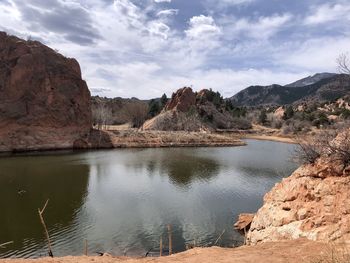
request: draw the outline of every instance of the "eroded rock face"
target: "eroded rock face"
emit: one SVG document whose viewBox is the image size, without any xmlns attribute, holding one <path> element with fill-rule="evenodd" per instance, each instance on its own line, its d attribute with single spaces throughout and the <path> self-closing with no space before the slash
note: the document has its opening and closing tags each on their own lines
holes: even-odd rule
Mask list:
<svg viewBox="0 0 350 263">
<path fill-rule="evenodd" d="M 348 240 L 350 237 L 350 170 L 342 164 L 332 161 L 324 159 L 320 159 L 313 165 L 305 165 L 296 170 L 290 177 L 275 185 L 273 189 L 265 195 L 263 207 L 258 211 L 253 220 L 248 235 L 248 243 L 253 244 L 261 242 L 276 241 L 290 239 L 306 238 L 311 240 L 324 241 Z"/>
<path fill-rule="evenodd" d="M 191 106 L 195 105 L 196 101 L 196 95 L 191 88 L 187 87 L 183 87 L 185 88 L 180 89 L 175 93 L 173 95 L 171 99 L 167 104 L 165 108 L 166 111 L 175 109 L 181 112 L 187 112 L 190 108 Z"/>
<path fill-rule="evenodd" d="M 66 58 L 53 50 L 36 41 L 25 41 L 13 36 L 8 36 L 5 32 L 0 32 L 0 151 L 49 149 L 72 148 L 75 141 L 87 138 L 91 128 L 90 93 L 86 84 L 82 79 L 79 63 L 74 59 Z"/>
</svg>

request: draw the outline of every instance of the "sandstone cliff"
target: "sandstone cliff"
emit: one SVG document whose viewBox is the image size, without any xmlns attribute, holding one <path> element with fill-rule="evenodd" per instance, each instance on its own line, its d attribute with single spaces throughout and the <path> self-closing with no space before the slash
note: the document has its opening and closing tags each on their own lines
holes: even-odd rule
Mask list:
<svg viewBox="0 0 350 263">
<path fill-rule="evenodd" d="M 247 237 L 250 244 L 273 241 L 303 238 L 319 241 L 340 241 L 349 240 L 350 236 L 350 165 L 346 165 L 342 162 L 329 158 L 322 157 L 313 164 L 304 165 L 299 168 L 288 178 L 279 183 L 268 193 L 264 196 L 264 204 L 254 217 L 249 231 Z"/>
<path fill-rule="evenodd" d="M 66 58 L 37 41 L 25 41 L 16 37 L 8 35 L 4 32 L 0 32 L 0 151 L 19 151 L 30 150 L 72 148 L 75 142 L 87 137 L 92 126 L 91 121 L 90 93 L 86 84 L 82 79 L 79 63 L 74 59 Z"/>
</svg>

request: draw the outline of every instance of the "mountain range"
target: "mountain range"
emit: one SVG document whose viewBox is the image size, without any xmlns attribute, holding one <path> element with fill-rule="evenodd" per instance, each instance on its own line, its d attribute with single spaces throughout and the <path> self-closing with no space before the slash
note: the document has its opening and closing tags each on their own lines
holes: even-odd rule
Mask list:
<svg viewBox="0 0 350 263">
<path fill-rule="evenodd" d="M 282 85 L 275 84 L 267 86 L 251 86 L 239 92 L 231 98 L 229 98 L 235 106 L 251 106 L 274 105 L 280 105 L 316 102 L 331 101 L 350 94 L 350 76 L 345 74 L 323 73 L 319 73 L 312 76 L 307 77 L 287 85 L 282 86 Z"/>
</svg>

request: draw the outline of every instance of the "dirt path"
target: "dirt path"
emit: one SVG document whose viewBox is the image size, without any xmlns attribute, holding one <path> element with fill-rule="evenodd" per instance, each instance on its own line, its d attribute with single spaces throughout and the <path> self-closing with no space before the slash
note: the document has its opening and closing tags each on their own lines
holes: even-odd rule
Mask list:
<svg viewBox="0 0 350 263">
<path fill-rule="evenodd" d="M 257 263 L 303 263 L 320 262 L 320 260 L 331 256 L 334 247 L 326 244 L 303 240 L 295 240 L 275 243 L 267 243 L 254 246 L 247 246 L 236 248 L 220 248 L 216 247 L 206 248 L 197 248 L 181 253 L 166 257 L 156 258 L 121 258 L 109 256 L 97 257 L 88 257 L 84 256 L 80 257 L 47 258 L 35 259 L 8 259 L 0 260 L 0 263 L 29 263 L 33 262 L 40 263 L 89 263 L 93 262 L 110 263 L 161 263 L 173 263 L 182 262 L 193 263 L 197 262 L 204 263 L 235 263 L 233 262 L 246 263 L 250 262 Z"/>
<path fill-rule="evenodd" d="M 242 136 L 241 139 L 247 139 L 264 140 L 273 141 L 287 143 L 294 144 L 296 143 L 295 139 L 287 137 L 283 137 L 274 135 L 263 135 L 247 134 Z"/>
</svg>

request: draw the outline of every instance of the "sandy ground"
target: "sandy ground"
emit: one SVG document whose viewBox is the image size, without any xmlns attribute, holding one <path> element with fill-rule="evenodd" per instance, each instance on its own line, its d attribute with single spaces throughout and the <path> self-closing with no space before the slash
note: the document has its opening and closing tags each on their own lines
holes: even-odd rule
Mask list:
<svg viewBox="0 0 350 263">
<path fill-rule="evenodd" d="M 185 252 L 165 257 L 143 258 L 137 258 L 115 257 L 109 255 L 101 257 L 89 257 L 85 256 L 77 257 L 50 258 L 32 259 L 6 259 L 0 260 L 0 263 L 29 263 L 33 262 L 42 263 L 89 263 L 93 262 L 110 263 L 147 263 L 151 262 L 158 263 L 169 263 L 184 262 L 193 263 L 197 262 L 204 263 L 211 263 L 215 262 L 224 263 L 228 262 L 232 263 L 236 262 L 243 263 L 251 262 L 256 263 L 288 263 L 319 262 L 335 255 L 340 255 L 340 251 L 344 252 L 344 247 L 338 245 L 337 247 L 321 243 L 303 240 L 288 241 L 271 243 L 266 243 L 255 246 L 245 246 L 237 248 L 221 248 L 217 247 L 205 248 L 197 248 L 189 250 Z M 333 262 L 346 262 L 338 260 Z M 338 249 L 338 252 L 334 252 Z"/>
<path fill-rule="evenodd" d="M 275 135 L 261 135 L 251 134 L 247 134 L 240 137 L 242 139 L 249 139 L 262 140 L 266 140 L 280 142 L 294 144 L 296 143 L 296 140 L 292 138 L 279 136 Z"/>
</svg>

